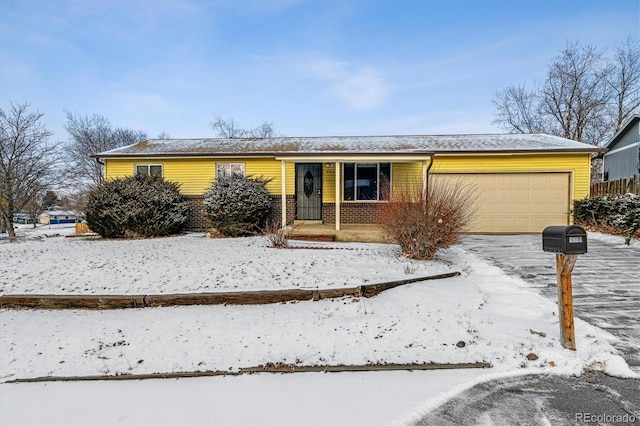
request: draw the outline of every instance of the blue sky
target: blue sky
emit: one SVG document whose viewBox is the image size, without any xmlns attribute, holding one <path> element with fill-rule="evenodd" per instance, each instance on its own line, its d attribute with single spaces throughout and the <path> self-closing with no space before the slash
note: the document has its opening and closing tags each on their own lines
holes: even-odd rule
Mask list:
<svg viewBox="0 0 640 426">
<path fill-rule="evenodd" d="M 66 141 L 64 109 L 83 115 L 99 114 L 109 119 L 114 126 L 145 130 L 151 138 L 164 131 L 175 138 L 214 137 L 210 124 L 215 114 L 234 119 L 247 128 L 267 121 L 274 123 L 277 133 L 288 136 L 482 133 L 502 132 L 491 123 L 494 110 L 491 100 L 496 90 L 512 85 L 544 80 L 551 59 L 571 40 L 612 49 L 627 38 L 640 39 L 640 0 L 384 1 L 371 0 L 301 1 L 133 1 L 27 1 L 0 0 L 0 106 L 7 110 L 10 101 L 26 102 L 45 114 L 44 121 L 56 140 Z"/>
</svg>

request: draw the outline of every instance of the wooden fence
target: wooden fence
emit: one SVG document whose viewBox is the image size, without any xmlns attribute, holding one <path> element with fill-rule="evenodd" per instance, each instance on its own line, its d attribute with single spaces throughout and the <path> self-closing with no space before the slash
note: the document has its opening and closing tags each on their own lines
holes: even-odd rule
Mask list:
<svg viewBox="0 0 640 426">
<path fill-rule="evenodd" d="M 85 223 L 76 223 L 75 226 L 75 234 L 78 235 L 89 233 L 91 232 L 87 224 Z"/>
<path fill-rule="evenodd" d="M 624 178 L 613 181 L 592 183 L 590 189 L 590 196 L 593 197 L 608 195 L 620 195 L 630 193 L 637 195 L 640 195 L 640 180 L 637 176 L 633 176 L 628 179 Z"/>
</svg>

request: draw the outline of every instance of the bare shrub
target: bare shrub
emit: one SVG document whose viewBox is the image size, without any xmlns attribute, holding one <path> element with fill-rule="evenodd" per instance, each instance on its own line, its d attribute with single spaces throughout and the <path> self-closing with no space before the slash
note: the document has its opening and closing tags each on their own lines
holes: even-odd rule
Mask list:
<svg viewBox="0 0 640 426">
<path fill-rule="evenodd" d="M 279 248 L 284 248 L 288 247 L 289 243 L 289 238 L 291 233 L 293 229 L 289 227 L 282 228 L 279 221 L 274 221 L 272 222 L 268 222 L 264 230 L 265 237 L 268 242 L 270 247 Z"/>
<path fill-rule="evenodd" d="M 465 231 L 472 221 L 476 212 L 474 205 L 475 198 L 469 186 L 459 182 L 448 181 L 444 180 L 430 182 L 427 190 L 423 192 L 422 185 L 413 184 L 403 188 L 394 188 L 393 193 L 386 198 L 390 201 L 382 205 L 380 213 L 379 224 L 386 235 L 396 241 L 401 247 L 404 256 L 411 259 L 424 260 L 431 260 L 438 249 L 450 246 L 457 242 L 461 234 Z"/>
</svg>

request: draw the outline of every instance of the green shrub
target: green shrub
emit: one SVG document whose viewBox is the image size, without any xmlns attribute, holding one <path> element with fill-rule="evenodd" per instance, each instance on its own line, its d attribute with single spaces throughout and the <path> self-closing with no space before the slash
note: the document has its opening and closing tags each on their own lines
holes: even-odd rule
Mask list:
<svg viewBox="0 0 640 426">
<path fill-rule="evenodd" d="M 431 260 L 438 249 L 447 247 L 456 243 L 461 235 L 470 224 L 475 215 L 474 198 L 470 189 L 461 183 L 441 181 L 435 181 L 430 184 L 427 193 L 422 192 L 421 185 L 415 185 L 411 187 L 394 189 L 391 197 L 385 196 L 389 201 L 381 205 L 379 223 L 386 236 L 396 241 L 401 247 L 403 255 L 410 259 L 425 260 Z"/>
<path fill-rule="evenodd" d="M 640 197 L 631 193 L 623 195 L 592 197 L 574 201 L 574 208 L 573 213 L 575 222 L 590 229 L 615 234 L 619 234 L 624 236 L 626 244 L 630 244 L 631 240 L 640 229 Z"/>
<path fill-rule="evenodd" d="M 252 177 L 235 176 L 227 178 L 218 179 L 209 191 L 205 194 L 204 205 L 205 214 L 216 231 L 225 236 L 236 237 L 250 235 L 263 228 L 271 208 L 272 200 L 266 188 L 266 180 Z"/>
<path fill-rule="evenodd" d="M 122 238 L 157 237 L 176 234 L 182 231 L 187 220 L 187 204 L 180 195 L 178 184 L 166 181 L 160 177 L 145 175 L 136 175 L 105 182 L 90 193 L 87 205 L 87 221 L 90 229 L 105 238 Z"/>
</svg>

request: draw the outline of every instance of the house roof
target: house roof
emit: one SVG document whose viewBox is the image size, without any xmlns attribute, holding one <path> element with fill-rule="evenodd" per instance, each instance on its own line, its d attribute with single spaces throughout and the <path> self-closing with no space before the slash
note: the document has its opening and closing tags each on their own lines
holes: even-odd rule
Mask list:
<svg viewBox="0 0 640 426">
<path fill-rule="evenodd" d="M 599 152 L 605 149 L 559 137 L 543 134 L 468 134 L 466 135 L 417 135 L 395 136 L 351 136 L 329 137 L 278 137 L 261 139 L 253 138 L 222 139 L 218 138 L 200 139 L 153 139 L 92 155 L 98 158 L 136 157 L 211 156 L 280 156 L 343 154 L 392 154 L 397 155 L 408 154 L 484 153 L 543 152 Z"/>
<path fill-rule="evenodd" d="M 75 212 L 67 210 L 47 210 L 43 212 L 51 216 L 74 216 Z"/>
<path fill-rule="evenodd" d="M 611 149 L 630 129 L 632 127 L 640 120 L 640 114 L 634 114 L 626 121 L 620 129 L 605 146 L 606 149 Z"/>
</svg>

